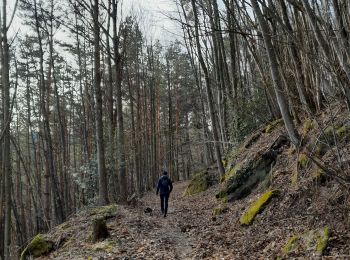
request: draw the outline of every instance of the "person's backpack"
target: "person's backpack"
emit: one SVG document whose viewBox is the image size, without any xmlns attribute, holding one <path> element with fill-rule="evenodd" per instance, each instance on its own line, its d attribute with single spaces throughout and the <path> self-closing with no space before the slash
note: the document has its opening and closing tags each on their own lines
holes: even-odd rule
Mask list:
<svg viewBox="0 0 350 260">
<path fill-rule="evenodd" d="M 168 189 L 169 183 L 168 178 L 166 177 L 162 177 L 161 180 L 161 185 L 164 189 Z"/>
</svg>

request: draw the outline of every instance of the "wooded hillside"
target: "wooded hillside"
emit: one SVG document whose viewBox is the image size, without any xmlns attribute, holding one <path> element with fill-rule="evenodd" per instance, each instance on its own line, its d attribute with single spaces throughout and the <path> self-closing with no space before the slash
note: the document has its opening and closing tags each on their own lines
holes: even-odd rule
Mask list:
<svg viewBox="0 0 350 260">
<path fill-rule="evenodd" d="M 338 181 L 344 196 L 345 213 L 349 208 L 347 191 L 350 181 L 348 150 L 344 148 L 348 142 L 350 99 L 350 2 L 343 0 L 308 1 L 304 0 L 168 0 L 175 12 L 161 14 L 179 26 L 178 37 L 168 44 L 151 36 L 143 14 L 134 10 L 124 13 L 124 3 L 120 0 L 22 0 L 10 1 L 2 0 L 0 31 L 1 84 L 0 113 L 1 169 L 0 188 L 0 258 L 7 260 L 18 255 L 33 236 L 46 232 L 87 206 L 114 203 L 125 204 L 132 195 L 139 197 L 154 187 L 162 170 L 167 170 L 174 181 L 187 180 L 200 170 L 216 165 L 218 175 L 223 181 L 227 176 L 227 162 L 233 151 L 238 151 L 242 142 L 254 143 L 260 136 L 250 135 L 266 124 L 265 134 L 281 122 L 293 149 L 304 156 L 302 162 L 307 161 Z M 229 188 L 221 194 L 230 195 Z"/>
</svg>

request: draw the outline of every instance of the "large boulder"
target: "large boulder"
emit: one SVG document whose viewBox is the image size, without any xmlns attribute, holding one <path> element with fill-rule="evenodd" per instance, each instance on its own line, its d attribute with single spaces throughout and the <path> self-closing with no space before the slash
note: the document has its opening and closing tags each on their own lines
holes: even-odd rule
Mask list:
<svg viewBox="0 0 350 260">
<path fill-rule="evenodd" d="M 199 172 L 194 175 L 190 183 L 187 187 L 183 193 L 184 197 L 193 195 L 202 192 L 206 190 L 211 186 L 217 183 L 217 175 L 214 173 L 207 170 L 204 171 L 200 172 Z"/>
<path fill-rule="evenodd" d="M 280 135 L 267 150 L 260 151 L 255 154 L 249 157 L 243 162 L 239 162 L 235 165 L 232 165 L 228 170 L 222 180 L 224 183 L 222 190 L 215 196 L 219 199 L 224 199 L 228 201 L 233 201 L 244 197 L 250 194 L 253 189 L 261 182 L 267 177 L 276 160 L 279 153 L 280 148 L 285 145 L 289 144 L 289 140 L 285 135 Z"/>
<path fill-rule="evenodd" d="M 32 256 L 34 257 L 38 257 L 42 255 L 47 254 L 53 250 L 54 244 L 52 241 L 49 241 L 44 238 L 41 234 L 37 234 L 27 246 L 21 254 L 21 255 L 20 259 L 23 260 L 27 259 Z"/>
</svg>

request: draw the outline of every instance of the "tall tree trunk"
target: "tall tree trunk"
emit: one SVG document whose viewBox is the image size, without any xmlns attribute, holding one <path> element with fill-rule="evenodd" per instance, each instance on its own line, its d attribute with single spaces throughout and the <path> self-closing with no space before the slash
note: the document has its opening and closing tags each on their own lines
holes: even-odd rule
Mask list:
<svg viewBox="0 0 350 260">
<path fill-rule="evenodd" d="M 299 136 L 295 128 L 294 124 L 290 115 L 287 101 L 284 95 L 283 82 L 281 75 L 279 70 L 278 63 L 272 42 L 271 35 L 266 21 L 262 14 L 257 0 L 251 0 L 252 6 L 255 13 L 257 17 L 258 22 L 261 28 L 268 56 L 271 72 L 272 78 L 274 83 L 274 87 L 277 99 L 284 123 L 292 143 L 299 146 Z"/>
<path fill-rule="evenodd" d="M 213 101 L 211 86 L 211 82 L 209 72 L 203 57 L 200 44 L 199 35 L 199 22 L 196 4 L 195 0 L 191 0 L 194 17 L 195 23 L 195 35 L 198 54 L 198 58 L 202 68 L 204 74 L 206 85 L 208 104 L 211 119 L 212 125 L 212 129 L 214 141 L 215 143 L 214 144 L 218 169 L 220 176 L 223 176 L 225 172 L 222 162 L 221 158 L 220 143 L 218 131 L 218 128 L 216 124 L 216 120 Z"/>
<path fill-rule="evenodd" d="M 112 12 L 113 34 L 114 60 L 116 72 L 116 87 L 117 109 L 117 117 L 118 129 L 117 133 L 118 149 L 118 155 L 117 153 L 119 171 L 118 169 L 118 177 L 120 193 L 120 198 L 121 202 L 126 202 L 127 198 L 127 178 L 126 173 L 125 150 L 125 143 L 124 122 L 123 115 L 122 92 L 122 73 L 123 67 L 122 56 L 119 52 L 119 38 L 117 34 L 117 11 L 118 1 L 112 0 Z"/>
<path fill-rule="evenodd" d="M 104 205 L 108 204 L 108 199 L 107 176 L 105 162 L 105 151 L 103 135 L 103 126 L 102 99 L 101 80 L 100 61 L 100 36 L 99 13 L 99 0 L 95 0 L 92 9 L 93 22 L 94 44 L 94 85 L 96 104 L 95 108 L 96 116 L 95 114 L 96 126 L 96 137 L 98 170 L 99 182 L 99 204 Z"/>
<path fill-rule="evenodd" d="M 7 4 L 6 0 L 3 0 L 2 21 L 1 40 L 2 48 L 1 52 L 2 68 L 2 72 L 3 108 L 3 138 L 2 161 L 3 165 L 2 168 L 4 176 L 5 194 L 5 203 L 4 238 L 4 259 L 9 260 L 13 257 L 10 256 L 11 230 L 11 195 L 12 191 L 11 166 L 10 134 L 10 125 L 11 121 L 10 106 L 10 87 L 9 70 L 10 66 L 9 47 L 7 36 L 7 14 L 6 10 Z"/>
</svg>

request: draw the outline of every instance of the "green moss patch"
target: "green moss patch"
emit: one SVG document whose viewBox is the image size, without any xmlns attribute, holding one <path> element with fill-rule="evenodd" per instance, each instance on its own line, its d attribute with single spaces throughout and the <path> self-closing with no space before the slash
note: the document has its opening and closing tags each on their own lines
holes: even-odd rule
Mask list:
<svg viewBox="0 0 350 260">
<path fill-rule="evenodd" d="M 303 125 L 303 130 L 302 130 L 304 135 L 308 134 L 314 127 L 314 124 L 312 120 L 308 118 L 309 119 L 306 119 Z"/>
<path fill-rule="evenodd" d="M 252 223 L 256 215 L 263 210 L 264 207 L 270 202 L 271 198 L 277 194 L 278 194 L 278 191 L 276 190 L 272 190 L 264 193 L 259 199 L 252 203 L 246 212 L 241 216 L 240 221 L 241 225 L 248 225 Z"/>
<path fill-rule="evenodd" d="M 93 208 L 89 210 L 89 215 L 98 218 L 106 218 L 115 216 L 117 209 L 117 205 L 115 204 L 109 204 L 111 205 L 102 206 Z"/>
<path fill-rule="evenodd" d="M 322 230 L 318 232 L 317 239 L 316 247 L 316 251 L 318 255 L 322 255 L 327 246 L 330 235 L 330 231 L 329 227 L 327 227 Z"/>
<path fill-rule="evenodd" d="M 227 197 L 229 202 L 239 199 L 243 198 L 250 194 L 252 190 L 258 186 L 258 184 L 264 181 L 271 169 L 271 167 L 275 161 L 278 153 L 274 153 L 269 150 L 265 152 L 259 152 L 254 156 L 243 162 L 238 163 L 235 167 L 231 168 L 225 175 L 222 179 L 224 182 L 222 189 L 216 195 L 216 199 L 221 199 Z"/>
<path fill-rule="evenodd" d="M 236 166 L 232 167 L 227 171 L 225 173 L 221 178 L 220 181 L 223 182 L 227 181 L 228 180 L 236 175 L 237 170 L 239 170 L 241 166 L 241 164 L 237 164 Z"/>
<path fill-rule="evenodd" d="M 289 253 L 292 249 L 293 248 L 294 248 L 298 238 L 296 235 L 293 235 L 288 241 L 284 247 L 282 249 L 282 253 L 285 255 Z"/>
<path fill-rule="evenodd" d="M 299 154 L 298 160 L 298 164 L 300 168 L 305 168 L 308 161 L 308 158 L 306 154 L 300 153 L 302 154 Z"/>
<path fill-rule="evenodd" d="M 281 249 L 281 258 L 288 258 L 289 255 L 292 255 L 314 256 L 316 255 L 321 256 L 324 252 L 327 246 L 330 235 L 330 228 L 326 227 L 322 229 L 311 230 L 303 234 L 297 235 L 293 235 Z"/>
<path fill-rule="evenodd" d="M 291 176 L 291 184 L 292 186 L 296 186 L 296 185 L 298 181 L 298 171 L 295 170 L 295 172 L 294 170 Z"/>
<path fill-rule="evenodd" d="M 21 254 L 21 255 L 20 259 L 23 260 L 27 258 L 29 256 L 38 257 L 42 255 L 46 254 L 52 251 L 53 249 L 53 242 L 45 240 L 42 236 L 43 235 L 37 234 L 27 246 Z"/>
<path fill-rule="evenodd" d="M 205 172 L 200 172 L 194 175 L 194 176 L 190 183 L 187 187 L 183 193 L 183 195 L 184 197 L 193 195 L 204 191 L 214 184 L 212 177 L 207 171 L 203 171 Z"/>
</svg>

